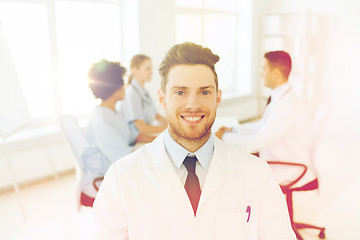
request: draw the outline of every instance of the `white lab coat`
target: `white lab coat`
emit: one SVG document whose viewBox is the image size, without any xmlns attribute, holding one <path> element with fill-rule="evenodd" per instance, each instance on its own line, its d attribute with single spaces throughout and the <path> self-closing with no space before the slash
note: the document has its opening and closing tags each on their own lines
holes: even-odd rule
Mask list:
<svg viewBox="0 0 360 240">
<path fill-rule="evenodd" d="M 268 166 L 264 161 L 239 150 L 235 147 L 215 138 L 213 155 L 201 194 L 196 217 L 194 217 L 194 213 L 186 192 L 169 158 L 164 146 L 163 133 L 152 142 L 113 164 L 107 173 L 94 203 L 94 210 L 96 221 L 96 239 L 106 240 L 110 239 L 151 240 L 180 240 L 188 239 L 207 240 L 211 239 L 228 240 L 234 239 L 249 240 L 295 240 L 295 236 L 292 230 L 284 197 Z"/>
<path fill-rule="evenodd" d="M 253 122 L 245 124 L 241 124 L 233 127 L 233 132 L 225 133 L 222 139 L 226 142 L 230 142 L 235 144 L 249 152 L 259 152 L 260 157 L 267 161 L 293 162 L 305 164 L 308 168 L 307 174 L 294 186 L 298 186 L 313 180 L 315 176 L 310 158 L 310 137 L 311 121 L 309 113 L 289 83 L 285 83 L 274 90 L 271 95 L 272 101 L 267 107 L 261 120 L 257 122 Z M 286 183 L 297 178 L 300 175 L 302 168 L 271 165 L 273 172 L 279 183 Z"/>
</svg>

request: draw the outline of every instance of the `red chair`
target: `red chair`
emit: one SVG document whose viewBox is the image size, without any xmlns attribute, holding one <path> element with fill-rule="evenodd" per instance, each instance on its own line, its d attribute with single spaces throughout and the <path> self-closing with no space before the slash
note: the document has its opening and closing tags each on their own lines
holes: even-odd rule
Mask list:
<svg viewBox="0 0 360 240">
<path fill-rule="evenodd" d="M 282 190 L 286 197 L 287 204 L 290 218 L 293 229 L 296 235 L 298 240 L 303 240 L 303 239 L 298 230 L 307 228 L 320 230 L 319 235 L 320 240 L 325 238 L 325 228 L 312 225 L 304 223 L 298 223 L 294 221 L 293 200 L 293 192 L 308 191 L 317 190 L 319 187 L 319 182 L 317 177 L 311 181 L 299 186 L 295 186 L 304 176 L 309 168 L 306 165 L 298 163 L 287 162 L 271 161 L 267 161 L 271 165 L 281 165 L 283 166 L 300 168 L 302 172 L 297 178 L 289 183 L 280 186 Z M 332 111 L 332 105 L 328 103 L 321 103 L 319 106 L 312 122 L 312 126 L 311 131 L 312 137 L 310 145 L 311 147 L 310 151 L 311 161 L 313 164 L 313 160 L 317 146 L 328 119 Z"/>
<path fill-rule="evenodd" d="M 292 166 L 303 169 L 301 173 L 296 179 L 289 183 L 285 185 L 280 185 L 282 191 L 285 195 L 289 213 L 290 220 L 294 231 L 298 240 L 303 240 L 303 239 L 298 230 L 307 228 L 320 230 L 319 236 L 320 240 L 325 238 L 325 228 L 312 225 L 304 223 L 299 223 L 294 221 L 293 202 L 293 192 L 300 191 L 308 191 L 315 190 L 319 188 L 318 180 L 317 178 L 299 187 L 294 187 L 295 184 L 304 176 L 307 171 L 307 166 L 303 164 L 297 163 L 285 162 L 267 161 L 271 165 L 281 165 Z"/>
</svg>

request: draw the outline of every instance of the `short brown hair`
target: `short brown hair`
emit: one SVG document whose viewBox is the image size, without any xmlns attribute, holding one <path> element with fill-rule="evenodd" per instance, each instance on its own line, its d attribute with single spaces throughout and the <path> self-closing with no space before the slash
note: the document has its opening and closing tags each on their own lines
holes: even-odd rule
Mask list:
<svg viewBox="0 0 360 240">
<path fill-rule="evenodd" d="M 121 66 L 119 62 L 113 62 L 106 60 L 101 60 L 101 61 L 93 64 L 90 69 L 88 73 L 89 83 L 89 87 L 93 93 L 94 96 L 103 100 L 107 100 L 114 92 L 121 88 L 124 84 L 123 76 L 127 70 L 122 66 Z"/>
<path fill-rule="evenodd" d="M 283 51 L 272 51 L 264 54 L 264 57 L 268 60 L 270 68 L 278 68 L 286 79 L 288 79 L 289 76 L 291 71 L 292 65 L 291 58 L 289 54 L 287 52 Z"/>
<path fill-rule="evenodd" d="M 173 66 L 180 65 L 195 65 L 199 64 L 208 66 L 211 70 L 213 72 L 216 86 L 216 89 L 218 89 L 218 80 L 214 65 L 220 60 L 219 56 L 214 54 L 209 48 L 205 48 L 201 46 L 194 43 L 187 42 L 175 45 L 170 49 L 160 65 L 159 69 L 159 73 L 161 77 L 161 88 L 165 93 L 165 86 L 166 88 L 168 74 L 170 70 Z"/>
</svg>

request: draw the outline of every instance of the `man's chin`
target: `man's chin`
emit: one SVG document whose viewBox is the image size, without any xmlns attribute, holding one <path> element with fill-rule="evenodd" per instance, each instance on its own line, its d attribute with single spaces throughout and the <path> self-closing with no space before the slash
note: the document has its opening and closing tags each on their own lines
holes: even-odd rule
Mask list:
<svg viewBox="0 0 360 240">
<path fill-rule="evenodd" d="M 212 124 L 209 124 L 193 126 L 177 124 L 172 124 L 170 121 L 169 128 L 169 132 L 173 134 L 171 135 L 176 135 L 177 138 L 189 141 L 198 141 L 202 139 L 203 138 L 208 138 L 211 133 L 211 128 Z"/>
<path fill-rule="evenodd" d="M 209 131 L 204 131 L 206 130 L 200 131 L 199 132 L 192 130 L 188 130 L 190 131 L 182 131 L 181 134 L 179 134 L 181 138 L 185 139 L 189 141 L 199 141 L 201 139 L 209 136 L 211 132 Z"/>
</svg>

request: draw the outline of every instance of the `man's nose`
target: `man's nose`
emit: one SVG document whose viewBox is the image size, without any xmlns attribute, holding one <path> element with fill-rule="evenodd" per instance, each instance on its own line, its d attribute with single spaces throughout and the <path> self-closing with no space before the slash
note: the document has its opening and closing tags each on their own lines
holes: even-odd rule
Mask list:
<svg viewBox="0 0 360 240">
<path fill-rule="evenodd" d="M 191 94 L 193 95 L 189 95 L 187 99 L 186 106 L 187 109 L 197 109 L 201 108 L 201 103 L 200 96 L 199 96 L 196 94 Z"/>
</svg>

